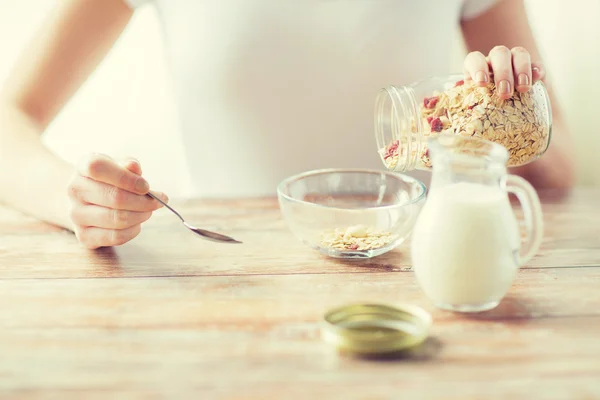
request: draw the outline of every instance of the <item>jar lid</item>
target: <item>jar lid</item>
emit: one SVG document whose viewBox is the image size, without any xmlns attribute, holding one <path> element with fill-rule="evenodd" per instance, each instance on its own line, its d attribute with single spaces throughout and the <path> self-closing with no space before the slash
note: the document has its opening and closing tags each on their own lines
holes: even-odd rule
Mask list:
<svg viewBox="0 0 600 400">
<path fill-rule="evenodd" d="M 353 304 L 330 310 L 325 314 L 322 333 L 325 341 L 334 345 L 340 350 L 359 355 L 379 355 L 398 352 L 414 347 L 420 344 L 427 338 L 432 321 L 430 314 L 418 307 L 410 305 L 403 305 L 393 306 L 381 304 Z"/>
</svg>

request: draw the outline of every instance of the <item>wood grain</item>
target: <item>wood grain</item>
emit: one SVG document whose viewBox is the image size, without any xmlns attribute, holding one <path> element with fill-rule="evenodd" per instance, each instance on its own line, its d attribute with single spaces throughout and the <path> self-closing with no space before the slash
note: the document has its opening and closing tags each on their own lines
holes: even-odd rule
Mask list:
<svg viewBox="0 0 600 400">
<path fill-rule="evenodd" d="M 421 292 L 410 269 L 408 242 L 389 254 L 368 261 L 346 262 L 325 258 L 297 241 L 288 231 L 274 199 L 191 201 L 177 205 L 190 221 L 244 240 L 244 245 L 220 245 L 200 240 L 185 230 L 174 217 L 161 209 L 144 227 L 142 235 L 133 242 L 119 248 L 88 251 L 80 248 L 71 234 L 0 207 L 0 398 L 121 399 L 397 399 L 600 399 L 600 190 L 580 190 L 565 196 L 554 193 L 541 193 L 545 218 L 545 241 L 538 255 L 519 275 L 506 299 L 493 311 L 469 316 L 435 310 Z M 434 321 L 430 339 L 415 353 L 393 360 L 362 360 L 340 355 L 320 338 L 319 321 L 326 309 L 343 304 L 367 301 L 389 303 L 403 302 L 420 305 L 432 313 Z"/>
<path fill-rule="evenodd" d="M 258 274 L 343 273 L 366 273 L 376 271 L 398 271 L 410 268 L 409 241 L 387 254 L 364 262 L 343 262 L 325 257 L 301 243 L 291 234 L 281 217 L 275 198 L 222 201 L 192 201 L 177 205 L 189 220 L 208 229 L 217 230 L 243 240 L 243 245 L 216 244 L 199 239 L 183 228 L 177 219 L 165 210 L 160 210 L 144 227 L 142 234 L 132 242 L 118 248 L 89 252 L 78 245 L 73 235 L 23 216 L 7 209 L 0 209 L 0 279 L 19 278 L 184 276 Z M 545 218 L 545 240 L 538 254 L 526 267 L 600 266 L 600 190 L 588 190 L 580 189 L 565 198 L 553 193 L 541 193 Z"/>
<path fill-rule="evenodd" d="M 464 399 L 475 398 L 597 398 L 600 394 L 600 347 L 597 340 L 600 330 L 600 268 L 523 269 L 506 300 L 495 310 L 470 317 L 433 309 L 418 289 L 412 272 L 362 274 L 202 277 L 109 279 L 3 280 L 0 287 L 0 394 L 54 395 L 63 399 L 85 397 L 166 398 L 170 396 L 189 398 L 259 399 L 270 398 L 424 398 Z M 355 359 L 338 354 L 320 338 L 319 321 L 326 308 L 355 301 L 406 302 L 420 305 L 431 311 L 435 320 L 430 339 L 417 353 L 403 359 L 382 362 Z"/>
<path fill-rule="evenodd" d="M 140 278 L 114 279 L 0 280 L 0 326 L 7 328 L 36 328 L 43 329 L 93 327 L 134 329 L 202 327 L 204 322 L 219 323 L 219 317 L 228 323 L 253 323 L 259 327 L 288 318 L 310 321 L 319 318 L 326 309 L 353 301 L 404 302 L 417 304 L 433 312 L 434 319 L 456 317 L 454 314 L 438 311 L 432 307 L 417 285 L 412 271 L 392 273 L 256 276 L 184 277 L 153 279 Z M 469 319 L 508 318 L 518 319 L 579 316 L 600 316 L 600 267 L 522 270 L 513 285 L 510 298 L 492 311 L 474 315 Z"/>
</svg>

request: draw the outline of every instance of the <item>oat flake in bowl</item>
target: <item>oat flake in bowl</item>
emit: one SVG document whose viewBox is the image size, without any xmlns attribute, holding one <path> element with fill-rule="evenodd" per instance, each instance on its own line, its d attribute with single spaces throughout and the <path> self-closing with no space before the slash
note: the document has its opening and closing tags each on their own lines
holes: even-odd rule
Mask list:
<svg viewBox="0 0 600 400">
<path fill-rule="evenodd" d="M 472 82 L 464 82 L 461 75 L 453 75 L 448 77 L 435 77 L 403 87 L 391 86 L 381 90 L 376 100 L 375 117 L 375 127 L 377 143 L 382 160 L 388 169 L 401 172 L 417 169 L 430 169 L 431 163 L 428 156 L 427 143 L 428 139 L 439 134 L 449 134 L 486 139 L 504 146 L 509 152 L 508 167 L 514 167 L 524 165 L 536 160 L 547 150 L 551 136 L 551 108 L 545 87 L 541 81 L 535 83 L 530 91 L 523 93 L 515 91 L 510 99 L 505 100 L 498 97 L 493 82 L 486 87 L 480 87 Z"/>
<path fill-rule="evenodd" d="M 396 240 L 400 236 L 389 231 L 378 229 L 376 227 L 360 225 L 353 225 L 344 229 L 340 228 L 331 229 L 327 229 L 321 232 L 320 237 L 322 247 L 340 250 L 355 250 L 360 251 L 373 250 L 385 247 Z"/>
</svg>

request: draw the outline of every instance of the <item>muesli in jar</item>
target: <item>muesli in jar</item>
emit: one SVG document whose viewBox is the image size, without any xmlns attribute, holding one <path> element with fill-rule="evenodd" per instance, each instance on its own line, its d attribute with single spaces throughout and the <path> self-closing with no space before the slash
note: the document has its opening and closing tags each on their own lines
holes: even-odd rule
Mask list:
<svg viewBox="0 0 600 400">
<path fill-rule="evenodd" d="M 497 96 L 494 82 L 482 88 L 471 81 L 458 80 L 439 91 L 433 91 L 417 103 L 416 93 L 423 90 L 423 86 L 436 87 L 429 81 L 424 81 L 409 87 L 392 87 L 385 89 L 378 98 L 376 113 L 376 127 L 381 158 L 388 169 L 402 171 L 432 168 L 428 153 L 427 141 L 430 137 L 441 134 L 450 134 L 484 139 L 500 144 L 507 149 L 509 156 L 507 163 L 508 167 L 524 165 L 536 159 L 545 152 L 549 144 L 551 133 L 551 118 L 549 100 L 542 82 L 536 82 L 530 91 L 523 93 L 515 91 L 510 99 L 503 99 Z"/>
</svg>

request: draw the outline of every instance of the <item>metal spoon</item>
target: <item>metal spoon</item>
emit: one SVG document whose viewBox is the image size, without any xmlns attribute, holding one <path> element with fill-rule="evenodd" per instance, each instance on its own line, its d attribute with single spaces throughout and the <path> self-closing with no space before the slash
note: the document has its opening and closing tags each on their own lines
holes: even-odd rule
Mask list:
<svg viewBox="0 0 600 400">
<path fill-rule="evenodd" d="M 228 236 L 217 233 L 194 227 L 188 224 L 184 219 L 177 211 L 148 191 L 147 196 L 148 196 L 156 200 L 162 204 L 180 218 L 185 226 L 193 232 L 202 237 L 209 240 L 217 242 L 234 243 L 243 243 Z"/>
</svg>

